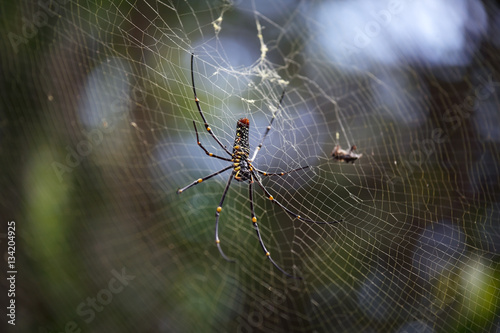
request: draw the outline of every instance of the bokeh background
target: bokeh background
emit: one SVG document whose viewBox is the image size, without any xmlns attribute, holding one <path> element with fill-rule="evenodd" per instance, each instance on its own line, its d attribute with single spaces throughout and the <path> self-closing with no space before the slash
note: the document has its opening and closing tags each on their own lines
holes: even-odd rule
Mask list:
<svg viewBox="0 0 500 333">
<path fill-rule="evenodd" d="M 16 326 L 9 325 L 4 314 L 1 321 L 2 331 L 29 332 L 500 332 L 500 52 L 500 7 L 496 1 L 477 0 L 297 1 L 293 0 L 211 1 L 1 1 L 0 5 L 0 139 L 3 276 L 8 274 L 8 222 L 16 221 Z M 197 145 L 192 122 L 203 128 L 192 94 L 190 55 L 195 53 L 194 75 L 201 104 L 210 125 L 224 144 L 231 148 L 237 119 L 247 116 L 251 123 L 250 145 L 255 147 L 274 113 L 273 128 L 255 162 L 260 169 L 273 172 L 311 165 L 310 169 L 285 176 L 261 179 L 268 190 L 289 209 L 320 222 L 343 219 L 340 224 L 314 225 L 298 222 L 264 197 L 255 185 L 255 204 L 262 235 L 276 263 L 302 280 L 286 278 L 264 257 L 251 224 L 247 184 L 232 182 L 219 223 L 222 248 L 237 263 L 224 262 L 214 243 L 215 211 L 230 173 L 215 177 L 178 195 L 175 190 L 228 164 L 206 156 Z M 354 164 L 339 163 L 330 156 L 336 144 L 346 149 L 355 144 L 362 157 Z M 206 132 L 199 138 L 211 152 L 224 153 Z M 1 307 L 7 309 L 9 283 L 1 278 Z M 287 91 L 281 107 L 276 107 L 283 90 Z"/>
</svg>

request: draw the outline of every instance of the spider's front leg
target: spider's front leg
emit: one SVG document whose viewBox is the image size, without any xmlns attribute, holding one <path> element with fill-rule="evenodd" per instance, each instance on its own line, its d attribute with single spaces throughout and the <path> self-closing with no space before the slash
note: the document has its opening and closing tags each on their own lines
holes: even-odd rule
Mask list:
<svg viewBox="0 0 500 333">
<path fill-rule="evenodd" d="M 258 153 L 261 149 L 263 145 L 264 141 L 271 129 L 273 122 L 275 118 L 275 112 L 273 112 L 272 117 L 269 124 L 266 128 L 266 130 L 259 144 L 256 148 L 250 160 L 251 162 L 254 161 Z M 278 103 L 277 109 L 279 109 L 283 100 L 285 94 L 285 90 L 284 90 Z"/>
<path fill-rule="evenodd" d="M 232 160 L 233 159 L 218 156 L 208 151 L 201 143 L 197 129 L 195 121 L 193 121 L 193 123 L 196 135 L 197 143 L 198 145 L 208 156 L 231 162 Z"/>
<path fill-rule="evenodd" d="M 231 154 L 228 150 L 221 142 L 213 132 L 204 115 L 203 111 L 202 111 L 199 98 L 198 99 L 195 86 L 194 75 L 194 53 L 192 53 L 191 56 L 191 70 L 192 86 L 194 97 L 195 102 L 200 115 L 204 123 L 205 128 L 216 142 L 218 143 L 220 147 L 224 149 L 227 154 L 231 155 Z"/>
</svg>

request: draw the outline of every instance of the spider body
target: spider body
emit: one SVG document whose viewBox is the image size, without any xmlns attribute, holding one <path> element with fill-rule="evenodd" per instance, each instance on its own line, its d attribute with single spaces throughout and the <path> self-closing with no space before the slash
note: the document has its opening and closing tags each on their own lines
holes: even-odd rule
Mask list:
<svg viewBox="0 0 500 333">
<path fill-rule="evenodd" d="M 266 197 L 281 208 L 291 216 L 303 222 L 315 224 L 328 224 L 337 223 L 341 221 L 320 222 L 305 218 L 287 208 L 274 198 L 264 186 L 257 174 L 264 176 L 281 176 L 309 168 L 309 165 L 284 172 L 272 173 L 261 171 L 252 164 L 261 148 L 265 139 L 269 132 L 275 117 L 274 113 L 269 125 L 268 125 L 260 143 L 255 150 L 251 159 L 249 159 L 250 154 L 249 137 L 249 127 L 250 123 L 248 118 L 242 118 L 237 121 L 236 130 L 232 153 L 224 146 L 214 133 L 206 120 L 201 108 L 199 100 L 197 96 L 194 81 L 194 72 L 193 68 L 194 56 L 192 53 L 191 60 L 191 70 L 192 86 L 196 105 L 200 115 L 204 123 L 205 128 L 215 141 L 224 151 L 229 157 L 218 156 L 210 152 L 204 147 L 200 141 L 196 123 L 193 121 L 197 142 L 199 146 L 208 156 L 229 162 L 230 165 L 222 169 L 204 177 L 196 180 L 177 191 L 178 194 L 215 176 L 232 169 L 231 174 L 228 180 L 219 203 L 215 211 L 215 241 L 218 249 L 222 257 L 228 261 L 234 261 L 225 255 L 221 248 L 219 236 L 219 219 L 223 204 L 233 178 L 239 182 L 248 182 L 249 194 L 249 199 L 252 225 L 256 232 L 260 245 L 269 261 L 280 271 L 288 277 L 301 278 L 292 275 L 283 270 L 272 258 L 263 241 L 257 222 L 257 218 L 254 211 L 253 188 L 254 182 L 260 187 Z M 285 93 L 283 90 L 278 106 L 280 107 Z"/>
<path fill-rule="evenodd" d="M 234 169 L 235 173 L 234 178 L 238 181 L 245 181 L 251 179 L 251 167 L 248 160 L 250 151 L 249 142 L 249 119 L 243 118 L 238 120 L 236 130 L 236 134 L 233 147 L 232 160 L 234 163 Z"/>
</svg>

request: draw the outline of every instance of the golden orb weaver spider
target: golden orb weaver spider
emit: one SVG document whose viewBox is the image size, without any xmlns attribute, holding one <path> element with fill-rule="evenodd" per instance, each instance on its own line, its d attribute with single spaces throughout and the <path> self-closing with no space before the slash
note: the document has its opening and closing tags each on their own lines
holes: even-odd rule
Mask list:
<svg viewBox="0 0 500 333">
<path fill-rule="evenodd" d="M 236 261 L 226 256 L 221 247 L 218 233 L 219 219 L 223 204 L 231 183 L 233 179 L 242 182 L 249 182 L 249 198 L 251 214 L 251 220 L 258 237 L 259 242 L 266 256 L 273 265 L 286 276 L 301 279 L 288 273 L 279 266 L 272 258 L 263 241 L 257 222 L 254 210 L 253 193 L 253 184 L 255 181 L 263 191 L 266 197 L 281 208 L 290 215 L 304 222 L 316 224 L 329 224 L 341 222 L 341 220 L 326 222 L 321 222 L 308 219 L 301 216 L 288 209 L 275 199 L 263 185 L 256 173 L 265 176 L 282 176 L 294 172 L 309 168 L 309 165 L 284 172 L 274 173 L 269 173 L 258 169 L 252 163 L 255 159 L 259 150 L 262 148 L 264 141 L 270 130 L 275 117 L 275 112 L 266 130 L 261 141 L 250 160 L 249 156 L 250 152 L 249 139 L 249 127 L 250 123 L 248 118 L 242 118 L 238 120 L 236 127 L 236 134 L 232 153 L 226 148 L 216 136 L 207 122 L 200 105 L 200 101 L 197 96 L 194 80 L 194 54 L 191 54 L 191 74 L 194 97 L 197 108 L 202 119 L 206 130 L 229 157 L 222 157 L 209 152 L 201 143 L 195 121 L 193 121 L 198 146 L 209 156 L 232 163 L 230 165 L 218 171 L 204 177 L 196 180 L 184 187 L 177 190 L 177 195 L 192 187 L 228 170 L 233 169 L 224 190 L 219 204 L 216 209 L 215 234 L 215 238 L 216 244 L 221 255 L 224 259 L 231 262 Z M 284 90 L 279 101 L 278 108 L 280 107 L 285 94 Z"/>
</svg>

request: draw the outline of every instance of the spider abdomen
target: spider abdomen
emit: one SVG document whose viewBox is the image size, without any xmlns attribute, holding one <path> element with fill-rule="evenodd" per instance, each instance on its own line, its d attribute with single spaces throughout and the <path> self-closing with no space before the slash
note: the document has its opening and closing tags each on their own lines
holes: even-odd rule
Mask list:
<svg viewBox="0 0 500 333">
<path fill-rule="evenodd" d="M 249 140 L 249 118 L 243 118 L 238 120 L 236 130 L 235 141 L 234 141 L 232 157 L 233 158 L 235 174 L 234 177 L 237 181 L 245 181 L 251 178 L 250 166 L 248 162 L 249 155 L 250 151 Z"/>
</svg>

